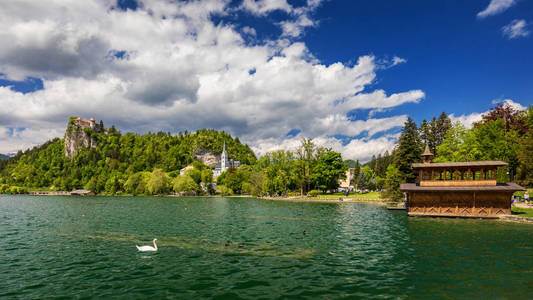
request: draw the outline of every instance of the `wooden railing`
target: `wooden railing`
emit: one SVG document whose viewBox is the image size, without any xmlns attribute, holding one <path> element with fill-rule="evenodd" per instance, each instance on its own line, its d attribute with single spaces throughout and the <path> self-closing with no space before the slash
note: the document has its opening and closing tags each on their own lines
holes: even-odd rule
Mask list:
<svg viewBox="0 0 533 300">
<path fill-rule="evenodd" d="M 490 179 L 492 180 L 426 180 L 420 181 L 420 186 L 495 186 L 496 184 L 496 180 Z"/>
</svg>

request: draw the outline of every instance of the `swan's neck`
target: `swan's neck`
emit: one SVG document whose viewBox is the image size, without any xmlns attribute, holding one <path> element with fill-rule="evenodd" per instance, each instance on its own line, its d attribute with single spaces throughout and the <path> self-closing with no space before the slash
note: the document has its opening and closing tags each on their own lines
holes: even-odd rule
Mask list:
<svg viewBox="0 0 533 300">
<path fill-rule="evenodd" d="M 153 242 L 155 250 L 157 250 L 158 249 L 156 243 L 155 239 Z"/>
</svg>

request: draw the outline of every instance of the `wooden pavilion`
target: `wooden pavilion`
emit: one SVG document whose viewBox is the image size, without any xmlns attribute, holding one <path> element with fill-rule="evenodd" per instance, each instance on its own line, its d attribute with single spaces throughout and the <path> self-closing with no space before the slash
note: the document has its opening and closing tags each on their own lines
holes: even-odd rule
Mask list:
<svg viewBox="0 0 533 300">
<path fill-rule="evenodd" d="M 446 216 L 496 218 L 500 215 L 506 215 L 511 214 L 511 198 L 514 192 L 525 189 L 514 183 L 497 183 L 496 176 L 498 167 L 508 166 L 506 162 L 498 161 L 455 162 L 445 163 L 432 163 L 433 155 L 426 144 L 426 148 L 422 156 L 422 163 L 413 163 L 412 167 L 418 174 L 416 183 L 401 184 L 400 190 L 407 194 L 407 208 L 409 216 Z"/>
</svg>

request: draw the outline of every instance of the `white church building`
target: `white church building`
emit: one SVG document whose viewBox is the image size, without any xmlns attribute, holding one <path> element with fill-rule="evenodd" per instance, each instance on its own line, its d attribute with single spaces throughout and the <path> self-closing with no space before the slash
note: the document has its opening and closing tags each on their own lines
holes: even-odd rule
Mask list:
<svg viewBox="0 0 533 300">
<path fill-rule="evenodd" d="M 213 171 L 213 177 L 215 178 L 219 176 L 230 167 L 239 167 L 240 165 L 240 161 L 236 161 L 228 157 L 226 149 L 226 144 L 224 140 L 224 142 L 223 151 L 222 151 L 219 162 L 216 165 L 214 170 Z"/>
</svg>

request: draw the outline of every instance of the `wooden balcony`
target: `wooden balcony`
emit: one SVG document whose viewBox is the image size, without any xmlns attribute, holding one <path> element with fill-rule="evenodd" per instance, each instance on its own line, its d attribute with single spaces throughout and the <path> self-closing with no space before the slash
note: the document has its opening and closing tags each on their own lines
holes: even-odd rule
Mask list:
<svg viewBox="0 0 533 300">
<path fill-rule="evenodd" d="M 420 181 L 420 186 L 496 186 L 497 183 L 495 179 L 491 179 L 489 180 L 428 180 Z"/>
</svg>

